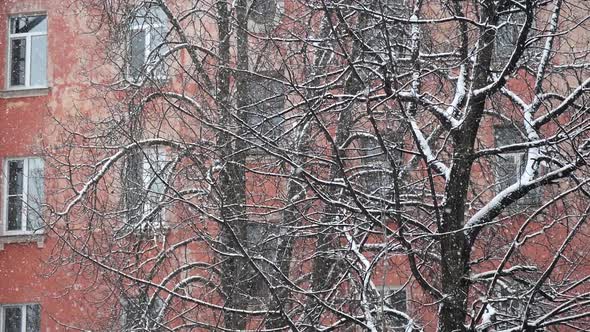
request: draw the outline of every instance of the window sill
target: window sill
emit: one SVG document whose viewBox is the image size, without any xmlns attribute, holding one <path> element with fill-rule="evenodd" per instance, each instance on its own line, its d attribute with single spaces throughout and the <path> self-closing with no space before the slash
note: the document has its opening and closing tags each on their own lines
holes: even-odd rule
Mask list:
<svg viewBox="0 0 590 332">
<path fill-rule="evenodd" d="M 44 96 L 48 95 L 51 88 L 49 87 L 34 87 L 32 88 L 11 88 L 1 91 L 0 92 L 0 98 L 6 99 L 11 98 L 36 97 L 39 96 Z"/>
<path fill-rule="evenodd" d="M 4 244 L 23 243 L 36 242 L 38 248 L 44 248 L 45 234 L 24 234 L 18 234 L 4 235 L 0 236 L 0 251 L 4 250 Z"/>
</svg>

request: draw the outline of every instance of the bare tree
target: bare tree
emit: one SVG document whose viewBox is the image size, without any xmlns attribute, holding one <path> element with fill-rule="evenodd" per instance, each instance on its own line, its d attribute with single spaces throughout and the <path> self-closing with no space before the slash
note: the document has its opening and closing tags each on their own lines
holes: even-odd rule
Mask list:
<svg viewBox="0 0 590 332">
<path fill-rule="evenodd" d="M 590 328 L 589 258 L 587 245 L 588 187 L 590 61 L 587 35 L 590 5 L 576 0 L 421 1 L 387 0 L 289 1 L 285 0 L 189 1 L 79 0 L 74 3 L 96 30 L 97 41 L 102 47 L 93 60 L 103 64 L 87 76 L 98 78 L 92 85 L 98 116 L 89 117 L 84 111 L 58 120 L 65 145 L 47 147 L 64 199 L 47 223 L 62 242 L 61 255 L 69 254 L 107 276 L 104 290 L 117 295 L 123 315 L 115 313 L 113 323 L 127 330 L 352 330 L 527 331 Z"/>
</svg>

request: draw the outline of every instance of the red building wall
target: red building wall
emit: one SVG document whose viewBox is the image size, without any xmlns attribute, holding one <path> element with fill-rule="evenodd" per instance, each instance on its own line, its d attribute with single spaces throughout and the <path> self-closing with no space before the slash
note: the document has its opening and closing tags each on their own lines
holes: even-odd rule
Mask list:
<svg viewBox="0 0 590 332">
<path fill-rule="evenodd" d="M 44 146 L 60 143 L 54 118 L 61 118 L 79 111 L 91 117 L 97 109 L 86 97 L 86 92 L 89 86 L 88 77 L 81 74 L 92 55 L 93 37 L 82 33 L 87 27 L 74 9 L 58 1 L 48 0 L 21 0 L 17 2 L 1 1 L 0 6 L 0 50 L 7 50 L 7 37 L 8 20 L 11 15 L 34 13 L 46 13 L 48 20 L 48 58 L 48 89 L 13 91 L 7 88 L 6 56 L 0 56 L 0 165 L 4 168 L 6 158 L 35 156 L 41 154 Z M 112 318 L 110 308 L 104 305 L 117 302 L 115 295 L 103 287 L 92 271 L 87 272 L 74 262 L 60 262 L 56 264 L 67 267 L 54 272 L 55 262 L 48 262 L 57 249 L 55 235 L 49 232 L 47 234 L 22 237 L 0 237 L 0 305 L 32 303 L 41 304 L 41 331 L 62 331 L 75 330 L 68 325 L 98 328 Z M 377 284 L 402 284 L 404 279 L 405 260 L 396 258 L 388 262 L 392 265 L 377 269 L 375 277 Z M 278 183 L 265 183 L 265 195 L 279 187 Z M 47 181 L 47 193 L 59 187 L 59 181 Z M 551 255 L 543 249 L 535 253 L 539 259 L 547 259 Z M 106 298 L 99 300 L 97 305 L 85 300 L 95 298 L 98 293 Z M 194 248 L 197 255 L 208 255 L 207 249 Z M 251 176 L 249 186 L 263 181 Z M 426 322 L 434 314 L 427 309 L 424 314 Z M 516 89 L 527 89 L 526 83 L 518 82 L 511 85 L 525 85 Z M 264 201 L 265 197 L 254 195 L 253 200 Z M 0 208 L 4 209 L 4 197 L 0 197 Z M 2 187 L 6 173 L 2 171 Z M 58 199 L 49 195 L 48 200 Z M 393 268 L 397 275 L 389 273 Z"/>
<path fill-rule="evenodd" d="M 88 38 L 79 32 L 82 28 L 75 12 L 59 1 L 45 0 L 24 0 L 22 1 L 0 1 L 0 48 L 3 54 L 0 58 L 0 161 L 2 167 L 2 187 L 5 188 L 5 158 L 26 157 L 40 155 L 44 145 L 55 143 L 53 132 L 48 128 L 54 128 L 53 116 L 70 112 L 83 103 L 79 90 L 87 86 L 79 75 L 82 57 L 88 46 Z M 91 283 L 80 273 L 66 269 L 56 272 L 47 265 L 56 241 L 52 234 L 30 236 L 0 236 L 0 305 L 33 303 L 41 305 L 41 331 L 66 331 L 75 330 L 67 327 L 72 322 L 83 322 L 101 324 L 100 311 L 95 308 L 85 308 L 85 302 L 80 300 Z M 9 17 L 20 14 L 38 14 L 46 14 L 48 22 L 47 34 L 48 42 L 47 88 L 32 90 L 9 90 L 7 82 L 7 38 Z M 0 195 L 6 194 L 2 189 Z M 5 202 L 2 196 L 1 205 Z"/>
</svg>

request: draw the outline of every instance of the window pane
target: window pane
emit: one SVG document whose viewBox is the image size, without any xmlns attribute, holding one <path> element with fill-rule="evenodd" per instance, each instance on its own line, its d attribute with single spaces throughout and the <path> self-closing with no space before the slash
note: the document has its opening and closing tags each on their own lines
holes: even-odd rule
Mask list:
<svg viewBox="0 0 590 332">
<path fill-rule="evenodd" d="M 391 290 L 390 293 L 389 302 L 393 309 L 403 312 L 407 312 L 406 296 L 406 292 L 403 288 L 402 290 Z"/>
<path fill-rule="evenodd" d="M 150 62 L 155 64 L 162 59 L 162 55 L 167 52 L 167 46 L 162 44 L 165 40 L 166 30 L 163 25 L 160 27 L 151 29 L 150 43 L 149 47 L 151 52 L 157 49 L 157 52 L 152 52 Z M 165 78 L 167 75 L 167 64 L 163 61 L 158 64 L 158 65 L 153 72 L 153 77 L 158 78 Z"/>
<path fill-rule="evenodd" d="M 163 25 L 167 20 L 166 14 L 164 12 L 159 6 L 153 6 L 147 7 L 147 5 L 138 9 L 134 16 L 132 24 L 139 27 L 146 28 L 152 26 Z"/>
<path fill-rule="evenodd" d="M 10 85 L 13 86 L 26 85 L 25 79 L 26 57 L 26 39 L 11 39 L 11 56 L 10 77 L 11 75 Z"/>
<path fill-rule="evenodd" d="M 361 137 L 360 142 L 361 147 L 359 153 L 362 158 L 363 164 L 372 165 L 372 164 L 381 163 L 386 161 L 386 156 L 381 147 L 376 139 Z"/>
<path fill-rule="evenodd" d="M 47 59 L 47 35 L 41 36 L 35 36 L 31 37 L 31 73 L 30 84 L 33 86 L 46 86 Z"/>
<path fill-rule="evenodd" d="M 8 195 L 18 195 L 22 194 L 23 190 L 23 172 L 24 160 L 15 160 L 13 161 L 9 161 L 8 164 L 9 171 L 8 172 Z"/>
<path fill-rule="evenodd" d="M 521 173 L 521 159 L 524 153 L 508 153 L 496 156 L 496 163 L 494 166 L 496 178 L 496 191 L 500 191 L 505 189 L 518 181 Z M 512 126 L 496 126 L 494 129 L 495 146 L 499 147 L 518 143 L 524 141 L 518 130 Z"/>
<path fill-rule="evenodd" d="M 520 154 L 505 154 L 497 156 L 496 172 L 497 190 L 500 191 L 505 189 L 509 186 L 517 182 L 519 178 L 519 164 Z"/>
<path fill-rule="evenodd" d="M 142 317 L 144 313 L 147 309 L 147 300 L 144 296 L 140 296 L 142 297 L 131 298 L 125 301 L 123 309 L 124 309 L 124 327 L 130 330 L 141 325 L 142 321 Z"/>
<path fill-rule="evenodd" d="M 156 147 L 144 151 L 145 155 L 143 162 L 143 188 L 146 193 L 145 200 L 143 203 L 143 209 L 144 217 L 152 213 L 154 209 L 158 207 L 166 188 L 164 180 L 166 179 L 166 174 L 165 170 L 166 164 L 166 158 L 165 151 L 160 147 Z M 160 221 L 161 223 L 161 213 L 159 212 L 151 216 L 150 220 L 156 227 Z"/>
<path fill-rule="evenodd" d="M 494 128 L 494 134 L 497 147 L 514 144 L 519 143 L 523 141 L 522 137 L 516 128 L 509 126 L 499 126 Z"/>
<path fill-rule="evenodd" d="M 258 24 L 266 24 L 273 23 L 276 15 L 277 7 L 276 0 L 253 0 L 250 7 L 249 18 L 253 21 Z"/>
<path fill-rule="evenodd" d="M 504 58 L 509 57 L 512 53 L 517 43 L 521 28 L 526 18 L 525 14 L 521 12 L 510 15 L 509 17 L 504 17 L 500 18 L 499 24 L 500 28 L 497 30 L 496 37 L 496 52 L 497 56 Z"/>
<path fill-rule="evenodd" d="M 142 327 L 151 327 L 150 331 L 155 331 L 156 322 L 158 321 L 158 317 L 160 313 L 164 308 L 164 303 L 160 298 L 156 298 L 151 302 L 146 294 L 140 296 L 127 299 L 123 301 L 123 323 L 125 330 L 136 330 L 133 328 Z"/>
<path fill-rule="evenodd" d="M 154 25 L 165 25 L 168 19 L 165 13 L 160 6 L 152 6 L 150 9 L 150 16 Z"/>
<path fill-rule="evenodd" d="M 21 33 L 30 33 L 47 32 L 47 17 L 44 15 L 39 15 L 35 16 L 27 16 L 11 17 L 11 28 L 10 30 L 12 34 Z"/>
<path fill-rule="evenodd" d="M 125 194 L 125 204 L 128 215 L 128 222 L 131 224 L 135 224 L 140 220 L 142 211 L 141 211 L 141 204 L 144 194 L 142 165 L 143 153 L 139 152 L 132 152 L 127 158 L 125 168 L 123 183 L 123 190 Z"/>
<path fill-rule="evenodd" d="M 37 230 L 42 226 L 41 211 L 41 206 L 44 201 L 44 167 L 43 160 L 39 158 L 31 158 L 29 161 L 28 173 L 27 190 L 28 197 L 27 198 L 27 230 L 32 231 Z"/>
<path fill-rule="evenodd" d="M 273 262 L 276 262 L 277 256 L 278 237 L 280 236 L 280 229 L 275 225 L 263 222 L 257 223 L 253 222 L 247 224 L 246 235 L 246 240 L 245 244 L 246 248 L 252 255 L 256 256 L 260 255 Z M 270 295 L 270 291 L 267 282 L 260 274 L 251 267 L 247 267 L 246 274 L 243 278 L 245 282 L 250 283 L 249 287 L 253 290 L 252 295 L 260 301 L 266 301 Z M 257 261 L 258 266 L 266 276 L 272 278 L 275 273 L 272 265 L 262 261 Z"/>
<path fill-rule="evenodd" d="M 129 299 L 124 305 L 124 320 L 123 318 L 124 324 L 124 328 L 130 330 L 137 326 L 141 324 L 142 308 L 140 304 L 138 299 Z"/>
<path fill-rule="evenodd" d="M 10 231 L 21 230 L 22 226 L 22 196 L 14 196 L 8 197 L 8 230 Z"/>
<path fill-rule="evenodd" d="M 391 180 L 383 170 L 388 168 L 386 155 L 383 151 L 377 140 L 365 137 L 361 137 L 359 140 L 359 156 L 362 158 L 360 163 L 364 166 L 363 171 L 367 172 L 364 176 L 364 184 L 367 191 L 372 194 L 377 194 L 376 190 L 380 190 L 382 194 L 386 194 L 386 188 L 391 185 Z"/>
<path fill-rule="evenodd" d="M 141 75 L 143 66 L 145 62 L 146 42 L 146 32 L 142 30 L 136 30 L 132 32 L 130 50 L 130 66 L 129 71 L 132 79 L 138 79 Z"/>
<path fill-rule="evenodd" d="M 151 34 L 150 47 L 150 51 L 154 50 L 158 48 L 159 52 L 160 53 L 161 53 L 160 49 L 158 47 L 163 43 L 166 31 L 165 31 L 161 29 L 153 28 L 154 29 L 150 29 Z"/>
<path fill-rule="evenodd" d="M 154 148 L 146 151 L 147 159 L 144 159 L 143 164 L 143 179 L 144 187 L 151 192 L 155 193 L 160 194 L 164 193 L 165 189 L 165 183 L 162 181 L 165 179 L 165 175 L 164 170 L 167 164 L 165 152 L 162 148 Z"/>
<path fill-rule="evenodd" d="M 276 140 L 281 134 L 281 126 L 284 120 L 283 115 L 279 114 L 283 109 L 285 101 L 285 93 L 283 84 L 273 80 L 254 77 L 249 83 L 247 88 L 248 90 L 247 102 L 251 105 L 247 110 L 248 124 L 256 131 L 270 140 Z"/>
<path fill-rule="evenodd" d="M 27 305 L 26 308 L 27 312 L 26 313 L 26 332 L 39 332 L 40 330 L 40 312 L 41 310 L 40 305 L 36 304 L 34 305 Z"/>
<path fill-rule="evenodd" d="M 22 311 L 20 307 L 6 307 L 4 310 L 5 315 L 5 319 L 4 324 L 5 332 L 21 332 L 21 327 Z"/>
<path fill-rule="evenodd" d="M 387 302 L 391 307 L 393 309 L 402 312 L 407 312 L 407 297 L 405 289 L 385 289 L 382 293 L 384 296 L 383 300 Z M 397 331 L 401 332 L 406 331 L 406 326 L 407 322 L 406 320 L 396 316 L 392 316 L 390 319 L 392 331 Z"/>
</svg>

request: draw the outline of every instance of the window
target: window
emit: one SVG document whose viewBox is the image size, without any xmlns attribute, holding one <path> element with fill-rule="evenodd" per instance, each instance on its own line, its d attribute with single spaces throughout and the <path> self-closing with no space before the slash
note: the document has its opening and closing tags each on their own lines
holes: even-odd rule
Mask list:
<svg viewBox="0 0 590 332">
<path fill-rule="evenodd" d="M 128 47 L 128 73 L 130 80 L 135 82 L 148 75 L 153 79 L 163 80 L 167 78 L 167 67 L 163 56 L 167 50 L 165 42 L 167 31 L 167 17 L 161 8 L 157 6 L 146 7 L 142 6 L 137 12 L 133 18 L 130 28 L 129 42 Z"/>
<path fill-rule="evenodd" d="M 494 168 L 496 180 L 496 192 L 499 192 L 520 181 L 520 179 L 526 167 L 527 157 L 527 152 L 520 152 L 506 153 L 501 154 L 496 157 L 496 163 Z M 499 147 L 522 142 L 523 140 L 517 129 L 512 126 L 496 126 L 494 131 L 496 146 Z M 537 188 L 527 194 L 518 201 L 518 205 L 531 205 L 538 204 L 541 194 L 540 188 Z"/>
<path fill-rule="evenodd" d="M 277 258 L 277 250 L 279 234 L 279 227 L 273 224 L 263 222 L 257 223 L 253 222 L 248 224 L 246 232 L 246 246 L 249 250 L 249 254 L 253 257 L 261 256 L 272 262 L 276 262 Z M 250 288 L 253 296 L 264 302 L 270 295 L 267 283 L 259 273 L 252 270 L 252 283 Z M 255 262 L 266 278 L 272 280 L 275 271 L 271 265 L 264 261 L 260 260 L 255 260 Z"/>
<path fill-rule="evenodd" d="M 410 25 L 388 20 L 385 23 L 383 17 L 375 16 L 370 21 L 366 33 L 367 46 L 370 48 L 369 53 L 382 53 L 388 56 L 389 52 L 388 47 L 390 47 L 393 54 L 397 57 L 410 57 L 411 41 L 411 27 Z M 382 13 L 388 18 L 397 17 L 410 17 L 410 7 L 402 0 L 380 0 L 383 7 Z"/>
<path fill-rule="evenodd" d="M 262 32 L 271 30 L 279 24 L 284 8 L 283 0 L 248 0 L 248 29 L 253 32 Z"/>
<path fill-rule="evenodd" d="M 164 308 L 164 302 L 157 296 L 150 304 L 150 298 L 146 295 L 126 298 L 121 301 L 123 310 L 121 319 L 122 321 L 123 331 L 158 331 L 157 327 L 160 320 L 160 315 Z"/>
<path fill-rule="evenodd" d="M 14 305 L 0 305 L 0 315 L 2 318 L 0 324 L 1 327 L 0 332 L 40 332 L 40 315 L 41 309 L 39 304 L 16 304 Z"/>
<path fill-rule="evenodd" d="M 248 82 L 247 91 L 247 105 L 245 109 L 247 123 L 252 131 L 256 132 L 256 134 L 252 133 L 248 135 L 250 139 L 259 144 L 262 144 L 268 141 L 273 142 L 277 140 L 282 132 L 282 125 L 284 121 L 284 116 L 280 114 L 283 110 L 286 98 L 283 84 L 275 80 L 263 78 L 259 76 L 255 76 Z M 261 135 L 264 139 L 260 138 Z"/>
<path fill-rule="evenodd" d="M 407 313 L 408 310 L 407 305 L 407 294 L 405 288 L 392 288 L 384 287 L 381 292 L 382 297 L 382 301 L 386 304 L 392 309 L 402 312 Z M 405 331 L 407 321 L 401 318 L 390 316 L 390 321 L 394 331 Z"/>
<path fill-rule="evenodd" d="M 45 87 L 47 84 L 47 15 L 31 15 L 29 16 L 15 16 L 10 18 L 9 27 L 9 87 L 21 87 L 25 88 L 34 87 Z"/>
<path fill-rule="evenodd" d="M 407 297 L 405 289 L 397 288 L 385 288 L 383 292 L 383 300 L 393 309 L 402 312 L 407 312 Z"/>
<path fill-rule="evenodd" d="M 166 155 L 163 147 L 154 147 L 149 149 L 141 150 L 131 154 L 127 159 L 127 164 L 125 169 L 124 188 L 127 213 L 127 226 L 141 230 L 158 229 L 163 226 L 162 213 L 162 201 L 166 187 L 168 162 L 166 159 Z"/>
<path fill-rule="evenodd" d="M 388 187 L 391 187 L 393 181 L 390 175 L 386 170 L 390 169 L 388 160 L 386 155 L 376 139 L 365 137 L 359 137 L 360 143 L 359 154 L 361 158 L 361 163 L 363 167 L 363 172 L 367 172 L 363 176 L 362 181 L 367 193 L 374 195 L 386 195 Z"/>
<path fill-rule="evenodd" d="M 44 200 L 44 164 L 42 159 L 38 158 L 26 158 L 22 159 L 8 159 L 5 164 L 4 221 L 5 219 L 4 233 L 8 235 L 22 233 L 31 233 L 40 230 L 42 224 L 41 207 Z"/>
<path fill-rule="evenodd" d="M 488 298 L 488 307 L 486 310 L 489 317 L 490 323 L 488 331 L 495 331 L 515 329 L 521 327 L 522 324 L 521 317 L 527 305 L 528 295 L 530 291 L 526 284 L 519 282 L 515 279 L 510 279 L 500 278 L 497 283 L 490 298 Z M 545 314 L 551 310 L 545 307 L 544 303 L 538 301 L 537 305 L 532 307 L 529 313 L 532 318 Z"/>
<path fill-rule="evenodd" d="M 515 48 L 523 25 L 526 19 L 525 13 L 521 12 L 513 13 L 506 16 L 501 16 L 498 21 L 498 25 L 499 27 L 496 33 L 496 40 L 495 51 L 497 60 L 507 60 L 512 54 Z"/>
</svg>

